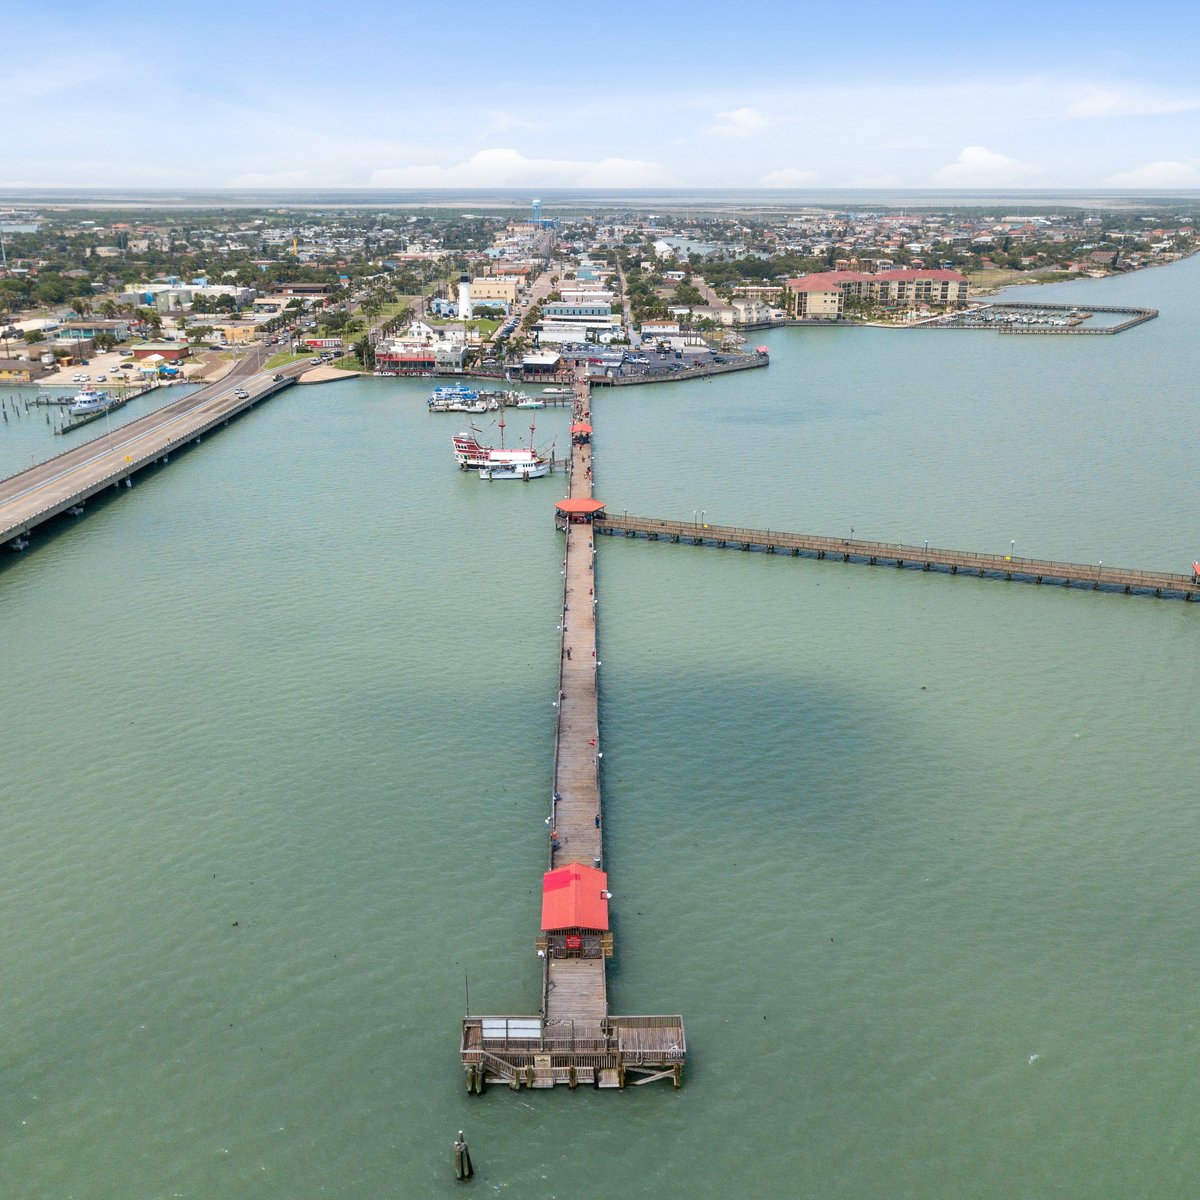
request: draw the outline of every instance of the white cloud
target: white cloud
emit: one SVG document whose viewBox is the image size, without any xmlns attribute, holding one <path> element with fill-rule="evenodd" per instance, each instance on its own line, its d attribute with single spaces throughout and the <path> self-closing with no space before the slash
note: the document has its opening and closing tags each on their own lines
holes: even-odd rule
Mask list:
<svg viewBox="0 0 1200 1200">
<path fill-rule="evenodd" d="M 791 188 L 798 187 L 817 178 L 818 172 L 810 170 L 802 170 L 798 168 L 783 168 L 763 174 L 758 181 L 760 186 L 770 188 Z"/>
<path fill-rule="evenodd" d="M 754 136 L 768 128 L 775 123 L 775 118 L 759 109 L 753 107 L 746 106 L 716 113 L 717 123 L 705 129 L 708 133 L 720 136 L 740 138 Z"/>
<path fill-rule="evenodd" d="M 1109 177 L 1105 182 L 1109 185 L 1119 187 L 1153 187 L 1174 188 L 1191 187 L 1200 184 L 1200 172 L 1195 165 L 1183 161 L 1159 160 Z"/>
<path fill-rule="evenodd" d="M 482 136 L 486 137 L 496 133 L 514 130 L 529 131 L 536 131 L 546 128 L 543 123 L 534 122 L 521 118 L 509 111 L 494 110 L 487 113 L 488 123 L 481 132 Z"/>
<path fill-rule="evenodd" d="M 1011 184 L 1031 174 L 1034 169 L 1029 165 L 979 146 L 968 146 L 963 149 L 954 162 L 943 166 L 933 172 L 932 179 L 935 184 L 946 186 L 981 187 Z"/>
<path fill-rule="evenodd" d="M 1086 85 L 1066 104 L 1065 115 L 1073 119 L 1086 119 L 1142 115 L 1161 115 L 1192 111 L 1200 107 L 1200 99 L 1193 97 L 1175 97 L 1157 96 L 1142 89 Z"/>
<path fill-rule="evenodd" d="M 481 150 L 465 161 L 448 166 L 424 165 L 377 169 L 371 174 L 370 187 L 464 187 L 468 188 L 518 186 L 598 187 L 608 188 L 653 186 L 667 182 L 666 172 L 660 164 L 649 161 L 611 157 L 596 161 L 529 158 L 511 147 Z"/>
</svg>

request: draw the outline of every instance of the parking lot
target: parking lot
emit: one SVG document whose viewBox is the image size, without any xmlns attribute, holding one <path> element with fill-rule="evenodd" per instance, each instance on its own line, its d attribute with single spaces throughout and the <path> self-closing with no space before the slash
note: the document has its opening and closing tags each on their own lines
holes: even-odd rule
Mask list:
<svg viewBox="0 0 1200 1200">
<path fill-rule="evenodd" d="M 684 346 L 662 349 L 662 342 L 635 348 L 618 348 L 604 349 L 595 345 L 581 346 L 564 345 L 560 349 L 565 360 L 571 363 L 586 362 L 592 374 L 610 374 L 624 378 L 660 378 L 683 370 L 704 367 L 728 361 L 731 355 L 712 351 L 708 346 Z"/>
</svg>

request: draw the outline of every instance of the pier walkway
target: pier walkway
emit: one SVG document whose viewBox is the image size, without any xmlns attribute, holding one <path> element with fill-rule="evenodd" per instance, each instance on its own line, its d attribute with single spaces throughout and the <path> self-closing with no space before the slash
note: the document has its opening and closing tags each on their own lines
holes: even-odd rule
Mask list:
<svg viewBox="0 0 1200 1200">
<path fill-rule="evenodd" d="M 572 876 L 583 876 L 581 887 L 596 889 L 577 899 L 599 919 L 543 928 L 535 944 L 543 965 L 541 1012 L 537 1016 L 465 1015 L 460 1048 L 468 1092 L 483 1093 L 488 1082 L 503 1082 L 516 1091 L 522 1087 L 551 1088 L 558 1084 L 620 1088 L 669 1078 L 679 1088 L 686 1051 L 683 1021 L 679 1015 L 618 1017 L 609 1015 L 605 964 L 613 952 L 603 854 L 603 814 L 600 781 L 601 752 L 598 713 L 598 659 L 594 528 L 590 520 L 564 520 L 562 633 L 551 800 L 547 822 L 549 845 L 545 886 Z M 593 499 L 591 436 L 572 439 L 568 501 Z M 591 422 L 591 391 L 582 369 L 574 385 L 573 417 L 580 426 Z"/>
<path fill-rule="evenodd" d="M 110 432 L 0 481 L 0 546 L 19 538 L 59 514 L 79 507 L 89 498 L 112 486 L 130 485 L 132 476 L 190 442 L 294 382 L 294 373 L 286 373 L 280 382 L 259 371 L 265 355 L 261 347 L 242 361 L 219 382 L 166 405 Z M 244 398 L 235 394 L 240 390 L 247 392 Z"/>
<path fill-rule="evenodd" d="M 790 554 L 820 559 L 837 558 L 844 562 L 937 570 L 951 574 L 970 573 L 978 577 L 1087 587 L 1092 590 L 1121 591 L 1130 595 L 1148 595 L 1192 600 L 1200 591 L 1200 575 L 1168 573 L 1094 564 L 1082 564 L 1007 555 L 985 554 L 920 545 L 837 538 L 789 532 L 610 514 L 599 515 L 591 527 L 596 533 L 709 546 Z"/>
<path fill-rule="evenodd" d="M 571 525 L 566 532 L 564 562 L 563 631 L 550 826 L 557 835 L 558 850 L 551 841 L 549 869 L 573 862 L 602 867 L 601 830 L 595 819 L 601 812 L 599 777 L 598 656 L 595 615 L 594 542 L 591 525 Z M 597 1030 L 607 1015 L 605 958 L 546 959 L 544 1010 L 548 1026 L 574 1020 L 596 1025 Z M 568 495 L 572 498 L 592 498 L 591 444 L 573 444 Z M 586 420 L 591 400 L 586 382 L 576 382 L 573 415 Z"/>
</svg>

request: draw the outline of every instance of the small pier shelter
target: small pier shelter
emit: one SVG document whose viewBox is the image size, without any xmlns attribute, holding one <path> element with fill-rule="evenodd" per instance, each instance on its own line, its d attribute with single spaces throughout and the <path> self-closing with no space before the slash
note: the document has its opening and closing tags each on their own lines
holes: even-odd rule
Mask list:
<svg viewBox="0 0 1200 1200">
<path fill-rule="evenodd" d="M 538 950 L 556 959 L 573 958 L 611 958 L 613 953 L 613 940 L 609 926 L 607 873 L 575 861 L 543 874 L 542 934 L 538 941 Z"/>
</svg>

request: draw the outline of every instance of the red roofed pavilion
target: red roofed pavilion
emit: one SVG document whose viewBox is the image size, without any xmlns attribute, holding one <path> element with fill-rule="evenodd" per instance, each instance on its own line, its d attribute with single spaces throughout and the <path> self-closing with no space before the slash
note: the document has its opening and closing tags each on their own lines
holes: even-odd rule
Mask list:
<svg viewBox="0 0 1200 1200">
<path fill-rule="evenodd" d="M 573 524 L 589 524 L 594 520 L 603 516 L 606 503 L 592 498 L 577 497 L 564 499 L 555 503 L 556 516 L 562 518 Z"/>
<path fill-rule="evenodd" d="M 612 953 L 612 938 L 609 929 L 607 874 L 601 870 L 575 861 L 545 873 L 543 879 L 542 925 L 543 937 L 539 945 L 554 957 L 609 957 Z"/>
</svg>

